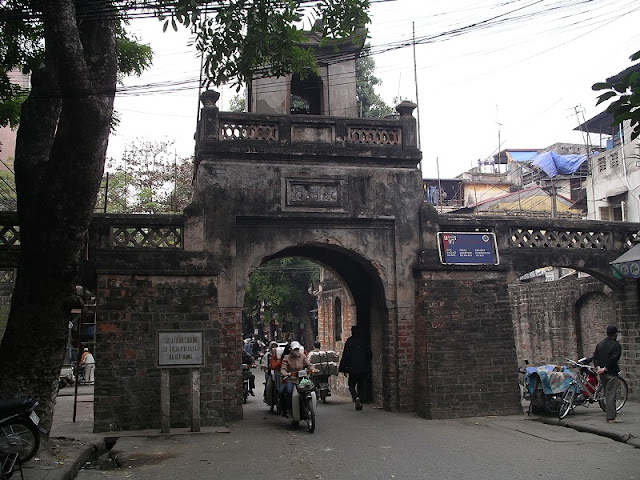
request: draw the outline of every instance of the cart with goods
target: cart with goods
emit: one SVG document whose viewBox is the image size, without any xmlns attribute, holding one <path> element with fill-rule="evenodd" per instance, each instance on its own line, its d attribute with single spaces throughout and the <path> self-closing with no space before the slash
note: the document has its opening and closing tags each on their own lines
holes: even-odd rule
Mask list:
<svg viewBox="0 0 640 480">
<path fill-rule="evenodd" d="M 338 354 L 334 351 L 329 350 L 325 351 L 320 350 L 318 351 L 311 351 L 309 354 L 309 360 L 313 367 L 314 372 L 311 376 L 311 380 L 314 382 L 318 396 L 323 403 L 326 403 L 327 397 L 331 396 L 329 381 L 329 377 L 332 375 L 338 376 Z"/>
</svg>

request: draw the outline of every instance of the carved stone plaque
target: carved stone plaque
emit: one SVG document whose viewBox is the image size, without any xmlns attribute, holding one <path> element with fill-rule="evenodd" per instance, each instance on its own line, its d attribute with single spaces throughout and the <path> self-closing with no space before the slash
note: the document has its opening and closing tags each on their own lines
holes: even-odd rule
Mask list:
<svg viewBox="0 0 640 480">
<path fill-rule="evenodd" d="M 287 179 L 287 206 L 328 207 L 342 207 L 342 198 L 341 185 L 339 181 L 299 180 Z"/>
</svg>

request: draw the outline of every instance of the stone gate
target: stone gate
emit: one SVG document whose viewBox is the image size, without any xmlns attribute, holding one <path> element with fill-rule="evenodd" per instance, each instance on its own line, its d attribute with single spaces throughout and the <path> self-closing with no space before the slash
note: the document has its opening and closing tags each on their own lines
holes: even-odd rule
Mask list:
<svg viewBox="0 0 640 480">
<path fill-rule="evenodd" d="M 160 427 L 160 370 L 157 364 L 157 332 L 203 332 L 204 365 L 200 369 L 200 411 L 203 425 L 216 425 L 241 418 L 240 349 L 243 296 L 250 274 L 268 259 L 293 256 L 311 259 L 332 271 L 351 292 L 357 323 L 367 331 L 373 348 L 372 401 L 388 410 L 414 411 L 427 418 L 518 413 L 516 340 L 522 337 L 513 326 L 509 286 L 518 276 L 538 267 L 549 265 L 572 267 L 591 274 L 612 295 L 616 322 L 626 332 L 624 361 L 634 396 L 638 390 L 638 360 L 630 352 L 638 351 L 638 283 L 620 282 L 610 276 L 608 263 L 631 246 L 640 225 L 439 214 L 423 200 L 415 122 L 410 104 L 400 105 L 401 118 L 388 120 L 218 112 L 212 93 L 205 93 L 197 137 L 194 201 L 181 216 L 96 215 L 91 226 L 85 279 L 98 296 L 97 359 L 99 370 L 95 387 L 95 428 L 98 432 Z M 446 232 L 491 232 L 496 238 L 501 261 L 496 265 L 443 265 L 436 234 Z M 177 367 L 170 370 L 171 426 L 189 426 L 191 416 L 190 369 Z"/>
</svg>

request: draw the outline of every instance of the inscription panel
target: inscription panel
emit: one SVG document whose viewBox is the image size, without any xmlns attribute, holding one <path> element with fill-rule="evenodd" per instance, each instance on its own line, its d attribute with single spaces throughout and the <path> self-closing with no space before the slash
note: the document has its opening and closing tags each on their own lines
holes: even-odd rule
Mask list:
<svg viewBox="0 0 640 480">
<path fill-rule="evenodd" d="M 184 331 L 172 331 L 168 332 L 157 332 L 157 363 L 158 367 L 173 367 L 204 366 L 203 347 L 203 332 L 199 331 L 188 332 Z"/>
<path fill-rule="evenodd" d="M 316 179 L 312 180 L 300 179 L 292 179 L 286 179 L 286 207 L 296 207 L 329 209 L 341 209 L 344 207 L 343 202 L 343 192 L 342 181 L 335 179 Z"/>
</svg>

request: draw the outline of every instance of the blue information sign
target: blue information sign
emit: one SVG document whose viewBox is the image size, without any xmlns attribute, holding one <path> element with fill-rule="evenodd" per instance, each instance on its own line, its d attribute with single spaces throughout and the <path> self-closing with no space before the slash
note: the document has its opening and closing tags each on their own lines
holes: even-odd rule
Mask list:
<svg viewBox="0 0 640 480">
<path fill-rule="evenodd" d="M 494 233 L 464 232 L 438 232 L 438 238 L 440 259 L 443 264 L 486 265 L 496 265 L 499 263 L 498 252 Z"/>
</svg>

